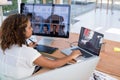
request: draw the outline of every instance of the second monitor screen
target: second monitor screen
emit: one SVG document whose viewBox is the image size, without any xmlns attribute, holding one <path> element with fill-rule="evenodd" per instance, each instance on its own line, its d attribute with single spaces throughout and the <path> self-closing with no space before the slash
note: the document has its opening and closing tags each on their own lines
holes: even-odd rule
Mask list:
<svg viewBox="0 0 120 80">
<path fill-rule="evenodd" d="M 29 18 L 32 24 L 33 30 L 33 34 L 36 35 L 46 36 L 55 37 L 62 37 L 67 38 L 69 37 L 70 17 L 70 7 L 69 5 L 65 5 L 61 4 L 63 5 L 54 4 L 56 5 L 52 4 L 26 4 L 22 3 L 21 6 L 21 13 L 27 15 Z"/>
</svg>

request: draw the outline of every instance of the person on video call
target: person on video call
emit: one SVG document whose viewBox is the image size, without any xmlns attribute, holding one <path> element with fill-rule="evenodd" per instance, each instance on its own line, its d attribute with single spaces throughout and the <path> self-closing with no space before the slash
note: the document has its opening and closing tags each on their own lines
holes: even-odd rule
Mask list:
<svg viewBox="0 0 120 80">
<path fill-rule="evenodd" d="M 32 29 L 30 21 L 25 15 L 21 14 L 15 14 L 8 16 L 3 22 L 1 26 L 1 30 L 0 32 L 2 33 L 0 37 L 1 41 L 0 42 L 1 46 L 0 44 L 0 80 L 11 80 L 22 79 L 28 77 L 32 75 L 34 71 L 34 69 L 36 65 L 39 66 L 52 69 L 55 68 L 59 67 L 64 65 L 73 59 L 74 59 L 81 54 L 80 53 L 79 50 L 73 51 L 72 54 L 63 58 L 55 60 L 51 60 L 45 57 L 36 50 L 33 48 L 36 44 L 34 43 L 28 46 L 26 44 L 26 39 L 30 38 L 32 34 Z"/>
<path fill-rule="evenodd" d="M 42 28 L 42 33 L 45 34 L 49 34 L 49 28 L 47 24 L 44 24 Z"/>
<path fill-rule="evenodd" d="M 40 24 L 34 24 L 33 29 L 34 33 L 40 33 Z"/>
<path fill-rule="evenodd" d="M 53 24 L 51 27 L 51 33 L 50 31 L 51 36 L 58 36 L 58 29 L 57 31 L 58 26 Z"/>
<path fill-rule="evenodd" d="M 60 24 L 59 33 L 60 36 L 65 36 L 65 31 L 64 33 L 65 25 L 63 23 L 61 26 Z"/>
<path fill-rule="evenodd" d="M 83 36 L 84 39 L 82 41 L 84 45 L 86 45 L 87 48 L 93 50 L 97 52 L 99 51 L 100 45 L 99 41 L 101 40 L 101 36 L 97 36 L 99 35 L 96 33 L 94 35 L 94 31 L 92 31 L 88 29 L 87 28 L 84 32 L 84 38 Z"/>
</svg>

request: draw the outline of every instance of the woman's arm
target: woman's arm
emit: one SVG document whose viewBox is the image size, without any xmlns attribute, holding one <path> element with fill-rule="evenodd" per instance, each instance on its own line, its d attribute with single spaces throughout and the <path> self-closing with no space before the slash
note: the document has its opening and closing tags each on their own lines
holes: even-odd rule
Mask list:
<svg viewBox="0 0 120 80">
<path fill-rule="evenodd" d="M 34 62 L 34 64 L 38 65 L 42 67 L 50 68 L 52 68 L 50 69 L 55 68 L 65 65 L 65 64 L 73 59 L 74 59 L 80 55 L 80 51 L 78 50 L 74 50 L 76 51 L 73 51 L 71 55 L 67 56 L 66 57 L 55 60 L 51 60 L 46 58 L 47 57 L 42 56 L 38 57 Z"/>
</svg>

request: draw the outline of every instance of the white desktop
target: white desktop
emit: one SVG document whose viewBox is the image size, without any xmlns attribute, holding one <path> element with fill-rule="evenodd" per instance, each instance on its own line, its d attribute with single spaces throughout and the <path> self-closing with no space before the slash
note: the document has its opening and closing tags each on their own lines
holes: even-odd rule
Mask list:
<svg viewBox="0 0 120 80">
<path fill-rule="evenodd" d="M 95 58 L 91 58 L 87 60 L 80 62 L 70 65 L 55 69 L 44 73 L 29 77 L 30 78 L 23 79 L 26 80 L 89 80 L 90 77 L 95 69 L 97 64 L 99 60 L 99 57 L 93 57 Z"/>
</svg>

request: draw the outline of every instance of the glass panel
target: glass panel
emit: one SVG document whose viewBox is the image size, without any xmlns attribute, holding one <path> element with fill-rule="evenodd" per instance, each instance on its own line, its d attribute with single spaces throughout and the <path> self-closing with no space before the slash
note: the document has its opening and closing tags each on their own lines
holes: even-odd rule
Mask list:
<svg viewBox="0 0 120 80">
<path fill-rule="evenodd" d="M 75 20 L 74 18 L 81 15 L 86 13 L 94 9 L 95 9 L 95 1 L 94 0 L 90 1 L 92 0 L 71 0 L 71 23 L 73 24 L 79 21 L 80 20 Z"/>
<path fill-rule="evenodd" d="M 18 13 L 18 9 L 17 0 L 12 0 L 12 5 L 5 5 L 1 8 L 3 8 L 3 15 L 6 16 L 14 13 Z"/>
</svg>

